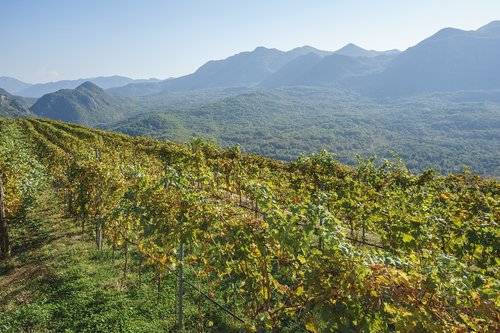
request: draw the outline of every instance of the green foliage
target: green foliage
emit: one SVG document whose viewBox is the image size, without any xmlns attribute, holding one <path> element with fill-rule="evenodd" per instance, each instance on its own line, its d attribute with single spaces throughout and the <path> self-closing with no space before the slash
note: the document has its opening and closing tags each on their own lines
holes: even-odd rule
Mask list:
<svg viewBox="0 0 500 333">
<path fill-rule="evenodd" d="M 356 155 L 390 157 L 389 151 L 394 151 L 403 157 L 412 171 L 420 172 L 432 167 L 442 173 L 459 172 L 467 165 L 475 172 L 487 176 L 500 176 L 497 153 L 500 149 L 498 135 L 500 107 L 493 94 L 487 92 L 430 94 L 381 100 L 371 99 L 332 87 L 292 87 L 273 90 L 257 91 L 203 102 L 202 98 L 194 94 L 176 96 L 180 100 L 185 99 L 197 101 L 190 105 L 176 101 L 172 103 L 162 102 L 159 96 L 149 101 L 149 108 L 156 112 L 142 114 L 104 127 L 108 129 L 132 135 L 145 135 L 187 143 L 193 136 L 214 139 L 222 146 L 240 144 L 243 150 L 287 161 L 295 159 L 302 153 L 313 153 L 325 149 L 335 153 L 338 160 L 351 165 L 356 165 Z"/>
<path fill-rule="evenodd" d="M 4 181 L 6 201 L 6 213 L 8 219 L 20 220 L 24 219 L 27 213 L 36 203 L 36 199 L 37 193 L 46 181 L 46 176 L 45 169 L 33 156 L 32 148 L 27 139 L 14 124 L 11 120 L 4 119 L 0 119 L 0 159 L 0 175 Z"/>
<path fill-rule="evenodd" d="M 26 106 L 28 102 L 19 97 L 14 97 L 4 90 L 0 88 L 0 117 L 26 117 L 30 115 L 30 114 Z"/>
<path fill-rule="evenodd" d="M 184 145 L 89 130 L 79 126 L 38 119 L 16 121 L 37 150 L 37 156 L 49 169 L 62 196 L 68 204 L 68 212 L 80 222 L 97 226 L 113 249 L 123 250 L 127 259 L 130 251 L 161 278 L 166 273 L 172 273 L 181 265 L 209 295 L 244 318 L 247 330 L 274 331 L 284 327 L 320 332 L 353 331 L 461 332 L 466 331 L 494 332 L 498 330 L 499 280 L 499 230 L 498 226 L 500 187 L 498 182 L 465 172 L 443 176 L 432 170 L 414 175 L 399 157 L 377 163 L 375 158 L 358 157 L 357 168 L 346 166 L 325 150 L 287 163 L 241 152 L 239 145 L 224 149 L 198 139 Z M 121 330 L 134 315 L 122 306 L 127 303 L 103 292 L 89 300 L 89 293 L 55 288 L 56 294 L 81 295 L 73 301 L 92 311 L 79 329 Z M 81 316 L 72 317 L 69 304 L 61 303 L 59 316 L 76 323 Z M 101 307 L 107 311 L 102 327 L 91 320 Z M 185 246 L 185 257 L 180 261 L 177 249 L 181 241 Z M 223 322 L 209 320 L 205 327 L 219 327 Z"/>
</svg>

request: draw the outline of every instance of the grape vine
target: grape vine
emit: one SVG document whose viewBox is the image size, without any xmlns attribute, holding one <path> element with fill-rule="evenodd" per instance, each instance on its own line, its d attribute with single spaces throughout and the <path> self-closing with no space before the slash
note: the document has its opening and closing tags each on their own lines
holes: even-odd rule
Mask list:
<svg viewBox="0 0 500 333">
<path fill-rule="evenodd" d="M 224 301 L 224 305 L 243 317 L 249 330 L 279 331 L 280 327 L 292 322 L 311 332 L 352 331 L 464 332 L 469 331 L 494 332 L 499 330 L 500 286 L 499 282 L 500 232 L 498 226 L 500 185 L 497 180 L 485 179 L 468 173 L 440 176 L 430 169 L 419 175 L 410 174 L 402 161 L 377 163 L 374 159 L 360 159 L 356 169 L 339 163 L 325 151 L 287 163 L 241 152 L 239 147 L 221 148 L 210 142 L 195 140 L 186 145 L 91 130 L 81 126 L 40 119 L 15 120 L 15 125 L 33 146 L 38 159 L 51 173 L 55 186 L 66 200 L 68 211 L 81 223 L 82 231 L 94 234 L 98 249 L 107 244 L 115 250 L 136 251 L 159 275 L 182 266 L 193 271 L 199 279 L 206 282 L 205 288 Z M 185 257 L 179 259 L 179 243 L 185 244 Z M 9 206 L 15 206 L 15 200 L 9 199 Z"/>
</svg>

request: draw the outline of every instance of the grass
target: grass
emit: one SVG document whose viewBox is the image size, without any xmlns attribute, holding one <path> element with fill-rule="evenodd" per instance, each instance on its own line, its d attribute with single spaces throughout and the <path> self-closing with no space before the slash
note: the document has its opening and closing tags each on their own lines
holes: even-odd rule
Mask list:
<svg viewBox="0 0 500 333">
<path fill-rule="evenodd" d="M 13 255 L 10 261 L 0 263 L 0 332 L 177 332 L 177 281 L 174 275 L 165 275 L 158 295 L 155 271 L 140 264 L 139 258 L 132 252 L 130 256 L 127 277 L 123 277 L 124 255 L 117 252 L 116 259 L 113 263 L 111 249 L 106 248 L 98 252 L 90 236 L 82 233 L 76 222 L 64 214 L 63 206 L 58 197 L 51 191 L 46 191 L 39 199 L 39 204 L 30 212 L 25 220 L 12 223 Z M 221 312 L 186 286 L 184 300 L 185 332 L 236 332 L 245 331 L 232 318 Z"/>
</svg>

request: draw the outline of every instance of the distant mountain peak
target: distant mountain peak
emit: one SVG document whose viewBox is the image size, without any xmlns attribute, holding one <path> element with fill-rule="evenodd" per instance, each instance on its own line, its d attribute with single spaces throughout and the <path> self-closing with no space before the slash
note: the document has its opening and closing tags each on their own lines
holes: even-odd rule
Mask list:
<svg viewBox="0 0 500 333">
<path fill-rule="evenodd" d="M 500 37 L 500 20 L 495 20 L 497 21 L 493 21 L 488 24 L 483 26 L 476 30 L 476 32 L 485 35 L 495 37 Z"/>
<path fill-rule="evenodd" d="M 276 48 L 269 48 L 262 46 L 258 46 L 250 53 L 266 53 L 278 51 Z"/>
<path fill-rule="evenodd" d="M 87 81 L 83 83 L 76 88 L 78 90 L 86 89 L 91 91 L 98 92 L 103 92 L 103 89 L 98 86 L 95 84 L 89 81 Z"/>
<path fill-rule="evenodd" d="M 11 77 L 0 76 L 0 88 L 2 88 L 8 91 L 13 94 L 17 94 L 18 92 L 31 86 L 31 85 L 32 84 L 23 82 Z"/>
<path fill-rule="evenodd" d="M 296 51 L 309 52 L 321 51 L 313 47 L 308 45 L 303 45 L 305 46 L 297 47 L 289 51 L 290 52 Z"/>
<path fill-rule="evenodd" d="M 335 54 L 347 56 L 352 57 L 375 57 L 381 55 L 387 55 L 399 53 L 400 51 L 396 49 L 394 49 L 386 51 L 382 51 L 368 50 L 361 47 L 353 43 L 350 43 L 334 52 Z"/>
<path fill-rule="evenodd" d="M 359 49 L 367 51 L 365 50 L 367 49 L 362 48 L 357 45 L 353 43 L 348 43 L 348 44 L 344 46 L 345 47 L 341 48 L 341 50 L 344 49 Z"/>
<path fill-rule="evenodd" d="M 95 84 L 102 89 L 107 89 L 124 86 L 128 84 L 148 82 L 148 80 L 135 80 L 127 77 L 116 75 L 111 76 L 103 76 L 88 78 L 83 78 L 72 80 L 63 80 L 54 82 L 33 84 L 34 85 L 27 85 L 23 88 L 16 89 L 8 89 L 8 85 L 2 86 L 2 79 L 0 76 L 0 87 L 7 89 L 9 92 L 26 97 L 36 97 L 38 98 L 46 94 L 54 92 L 63 89 L 74 89 L 87 81 L 89 81 Z M 95 90 L 95 87 L 91 88 Z"/>
<path fill-rule="evenodd" d="M 454 37 L 461 34 L 467 33 L 467 31 L 455 28 L 448 27 L 440 30 L 432 36 L 427 39 L 445 38 Z"/>
<path fill-rule="evenodd" d="M 325 56 L 333 53 L 329 51 L 320 50 L 311 46 L 308 45 L 304 45 L 306 46 L 297 47 L 287 52 L 288 54 L 305 55 L 311 53 L 321 56 Z"/>
<path fill-rule="evenodd" d="M 495 20 L 483 26 L 476 30 L 478 31 L 482 31 L 491 29 L 495 29 L 500 28 L 500 20 Z"/>
<path fill-rule="evenodd" d="M 134 109 L 134 103 L 126 98 L 113 95 L 107 93 L 94 83 L 88 81 L 81 84 L 74 89 L 61 89 L 52 93 L 46 94 L 40 98 L 31 106 L 30 111 L 36 115 L 42 117 L 65 121 L 76 122 L 93 125 L 122 119 L 127 113 Z"/>
</svg>

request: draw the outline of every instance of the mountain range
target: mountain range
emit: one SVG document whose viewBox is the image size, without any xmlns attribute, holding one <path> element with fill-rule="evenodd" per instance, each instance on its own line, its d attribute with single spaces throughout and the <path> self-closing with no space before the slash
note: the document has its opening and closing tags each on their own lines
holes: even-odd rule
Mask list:
<svg viewBox="0 0 500 333">
<path fill-rule="evenodd" d="M 104 89 L 122 86 L 133 83 L 156 82 L 161 81 L 157 79 L 150 79 L 146 80 L 140 79 L 137 80 L 122 76 L 116 76 L 88 78 L 84 78 L 75 80 L 65 80 L 54 82 L 34 84 L 26 83 L 11 77 L 6 77 L 4 76 L 0 77 L 0 87 L 13 94 L 20 96 L 38 98 L 46 94 L 54 92 L 61 89 L 73 89 L 85 82 L 89 81 Z"/>
<path fill-rule="evenodd" d="M 397 50 L 381 51 L 365 50 L 351 43 L 333 53 L 306 46 L 288 51 L 259 47 L 252 51 L 242 52 L 222 60 L 209 61 L 193 73 L 182 77 L 159 81 L 138 82 L 124 77 L 97 78 L 89 81 L 62 81 L 42 86 L 49 90 L 70 84 L 76 87 L 49 92 L 37 100 L 17 97 L 36 87 L 10 78 L 0 78 L 0 84 L 12 88 L 0 91 L 0 114 L 17 117 L 31 115 L 79 123 L 136 135 L 149 135 L 182 141 L 199 136 L 215 139 L 222 145 L 239 144 L 245 149 L 281 159 L 291 159 L 305 151 L 332 150 L 343 162 L 354 163 L 356 154 L 375 154 L 384 156 L 389 148 L 403 155 L 413 168 L 435 167 L 439 170 L 459 171 L 463 164 L 474 165 L 480 173 L 500 176 L 498 164 L 500 145 L 500 21 L 494 21 L 474 31 L 446 28 L 402 52 Z"/>
<path fill-rule="evenodd" d="M 121 76 L 101 77 L 31 85 L 8 77 L 0 77 L 0 87 L 18 96 L 37 97 L 62 89 L 73 89 L 85 82 L 89 81 L 110 92 L 132 96 L 145 96 L 172 92 L 241 87 L 272 88 L 286 86 L 309 86 L 338 85 L 350 89 L 354 89 L 368 96 L 382 97 L 408 95 L 436 91 L 446 91 L 491 89 L 500 88 L 500 21 L 494 21 L 474 31 L 445 28 L 414 46 L 402 52 L 396 50 L 382 51 L 366 50 L 351 43 L 334 52 L 319 50 L 309 46 L 299 47 L 286 52 L 276 49 L 259 47 L 252 51 L 242 52 L 222 60 L 215 60 L 207 62 L 191 74 L 176 78 L 164 80 L 135 80 Z"/>
<path fill-rule="evenodd" d="M 243 52 L 222 60 L 209 61 L 192 74 L 166 81 L 150 83 L 134 83 L 109 90 L 120 94 L 141 96 L 178 91 L 187 91 L 228 87 L 261 87 L 338 85 L 350 89 L 354 89 L 366 95 L 380 97 L 410 95 L 435 91 L 447 91 L 493 89 L 500 87 L 500 21 L 494 21 L 474 31 L 445 28 L 414 46 L 402 52 L 397 50 L 381 51 L 365 50 L 353 44 L 349 44 L 334 52 L 322 51 L 308 46 L 297 48 L 287 52 L 260 47 L 250 52 Z"/>
<path fill-rule="evenodd" d="M 495 21 L 475 31 L 466 31 L 450 28 L 443 29 L 402 53 L 391 61 L 384 70 L 371 76 L 355 78 L 352 82 L 354 86 L 367 95 L 385 96 L 394 95 L 410 95 L 425 92 L 496 89 L 500 87 L 500 21 Z"/>
<path fill-rule="evenodd" d="M 163 93 L 165 92 L 234 87 L 266 87 L 275 86 L 277 82 L 281 85 L 300 84 L 318 84 L 336 82 L 346 74 L 353 72 L 370 72 L 371 69 L 379 67 L 390 58 L 398 54 L 399 50 L 382 51 L 366 50 L 353 44 L 349 44 L 334 52 L 321 50 L 308 46 L 299 47 L 286 52 L 271 48 L 259 47 L 250 52 L 242 52 L 222 60 L 210 61 L 203 65 L 192 74 L 160 82 L 132 84 L 110 89 L 110 91 L 126 95 L 141 96 Z M 325 74 L 322 68 L 330 66 Z M 332 75 L 329 80 L 325 80 L 324 76 Z M 305 76 L 304 82 L 300 81 L 301 75 Z M 319 78 L 314 71 L 320 71 Z"/>
</svg>

